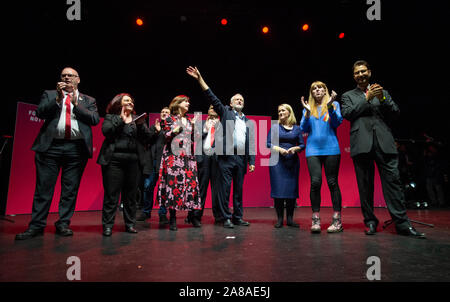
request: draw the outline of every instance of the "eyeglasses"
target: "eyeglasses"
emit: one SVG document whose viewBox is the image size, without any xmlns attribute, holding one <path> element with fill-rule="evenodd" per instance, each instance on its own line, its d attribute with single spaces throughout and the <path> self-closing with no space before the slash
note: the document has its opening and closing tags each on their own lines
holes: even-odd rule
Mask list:
<svg viewBox="0 0 450 302">
<path fill-rule="evenodd" d="M 78 75 L 70 74 L 61 74 L 61 78 L 67 77 L 71 78 L 78 77 Z"/>
</svg>

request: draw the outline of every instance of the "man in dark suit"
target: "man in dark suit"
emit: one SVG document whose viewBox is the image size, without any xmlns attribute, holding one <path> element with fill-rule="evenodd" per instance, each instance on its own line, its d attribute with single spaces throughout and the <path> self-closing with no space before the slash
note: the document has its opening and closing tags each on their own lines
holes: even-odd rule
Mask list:
<svg viewBox="0 0 450 302">
<path fill-rule="evenodd" d="M 61 193 L 59 205 L 59 220 L 55 223 L 57 235 L 70 236 L 74 234 L 69 227 L 71 218 L 74 212 L 77 195 L 82 175 L 88 159 L 92 157 L 93 150 L 91 126 L 98 124 L 100 120 L 97 110 L 95 98 L 79 93 L 78 88 L 81 79 L 75 69 L 67 67 L 62 70 L 61 81 L 57 83 L 57 90 L 45 90 L 37 110 L 37 116 L 45 121 L 32 147 L 35 152 L 36 178 L 36 185 L 32 210 L 32 218 L 28 228 L 25 232 L 16 235 L 16 240 L 28 239 L 43 234 L 52 200 L 55 186 L 59 172 L 61 171 Z"/>
<path fill-rule="evenodd" d="M 145 175 L 143 198 L 143 207 L 141 215 L 137 219 L 137 221 L 144 221 L 151 218 L 151 213 L 154 202 L 154 189 L 159 177 L 159 172 L 162 154 L 165 143 L 165 136 L 160 123 L 164 121 L 170 114 L 170 110 L 168 107 L 164 107 L 160 113 L 160 119 L 156 119 L 155 124 L 150 127 L 151 133 L 156 133 L 149 143 L 147 153 L 149 166 L 148 168 L 151 172 L 147 175 Z M 161 206 L 158 212 L 159 215 L 160 225 L 164 225 L 169 223 L 166 215 L 168 210 Z"/>
<path fill-rule="evenodd" d="M 361 207 L 366 227 L 365 234 L 374 235 L 379 222 L 374 213 L 374 161 L 379 169 L 384 198 L 390 214 L 396 226 L 397 234 L 425 238 L 425 234 L 418 232 L 412 227 L 406 212 L 405 202 L 398 169 L 398 154 L 394 139 L 388 123 L 399 115 L 399 108 L 387 91 L 378 84 L 369 84 L 371 73 L 370 67 L 366 61 L 356 61 L 353 67 L 353 77 L 357 84 L 356 88 L 343 94 L 341 111 L 344 118 L 351 122 L 350 137 L 350 150 L 354 165 L 360 197 Z"/>
<path fill-rule="evenodd" d="M 216 223 L 223 223 L 223 218 L 221 214 L 217 198 L 217 191 L 216 187 L 217 183 L 217 174 L 218 170 L 217 161 L 217 157 L 214 152 L 215 142 L 214 143 L 215 133 L 220 124 L 219 116 L 214 110 L 213 106 L 211 105 L 208 111 L 208 115 L 207 120 L 202 123 L 202 147 L 201 154 L 197 155 L 196 156 L 198 171 L 198 177 L 201 200 L 202 208 L 199 212 L 199 217 L 196 218 L 200 220 L 203 215 L 203 211 L 206 200 L 209 184 L 211 183 L 212 212 Z"/>
<path fill-rule="evenodd" d="M 255 162 L 254 147 L 250 141 L 250 130 L 247 123 L 249 121 L 242 111 L 244 104 L 244 99 L 241 94 L 235 94 L 231 99 L 229 106 L 223 104 L 213 93 L 206 84 L 197 68 L 191 67 L 187 67 L 187 73 L 197 79 L 206 97 L 210 102 L 220 118 L 222 134 L 215 133 L 215 151 L 218 159 L 219 175 L 217 182 L 218 201 L 221 215 L 224 219 L 224 228 L 232 228 L 236 225 L 249 226 L 249 222 L 243 220 L 243 189 L 244 177 L 249 166 L 249 171 L 253 172 L 255 168 Z M 233 213 L 231 213 L 228 206 L 232 182 L 233 184 Z"/>
</svg>

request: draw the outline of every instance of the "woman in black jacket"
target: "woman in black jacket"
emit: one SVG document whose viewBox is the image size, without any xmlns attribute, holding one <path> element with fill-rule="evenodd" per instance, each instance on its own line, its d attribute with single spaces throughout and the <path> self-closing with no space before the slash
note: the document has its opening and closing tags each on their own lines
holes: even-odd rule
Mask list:
<svg viewBox="0 0 450 302">
<path fill-rule="evenodd" d="M 102 170 L 104 193 L 103 209 L 102 213 L 103 235 L 109 237 L 112 233 L 112 229 L 119 200 L 120 197 L 124 205 L 123 214 L 127 233 L 138 233 L 135 228 L 136 216 L 136 194 L 142 169 L 147 168 L 144 145 L 154 135 L 145 124 L 145 116 L 136 120 L 134 108 L 134 101 L 130 95 L 126 93 L 122 93 L 115 96 L 112 101 L 108 104 L 106 111 L 106 115 L 102 125 L 102 132 L 105 138 L 101 148 L 97 163 L 102 166 Z"/>
</svg>

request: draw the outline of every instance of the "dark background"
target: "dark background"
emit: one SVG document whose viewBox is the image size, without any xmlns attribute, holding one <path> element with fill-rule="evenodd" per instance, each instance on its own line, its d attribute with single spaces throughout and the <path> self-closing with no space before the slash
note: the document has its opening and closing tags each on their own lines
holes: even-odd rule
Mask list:
<svg viewBox="0 0 450 302">
<path fill-rule="evenodd" d="M 206 81 L 220 98 L 227 102 L 236 91 L 242 93 L 246 100 L 244 112 L 249 115 L 271 115 L 276 118 L 277 105 L 285 101 L 293 106 L 298 118 L 300 111 L 299 99 L 303 95 L 307 96 L 310 84 L 317 79 L 323 81 L 340 95 L 354 87 L 351 66 L 356 59 L 366 59 L 372 65 L 373 79 L 387 89 L 401 108 L 402 116 L 393 126 L 397 138 L 420 138 L 423 131 L 434 137 L 445 140 L 449 95 L 447 86 L 449 61 L 448 32 L 449 26 L 447 1 L 381 1 L 381 21 L 367 21 L 366 12 L 370 6 L 364 0 L 266 1 L 207 0 L 193 1 L 103 1 L 81 0 L 81 21 L 67 21 L 66 12 L 69 7 L 65 0 L 53 1 L 16 1 L 3 8 L 2 42 L 4 67 L 3 114 L 0 133 L 13 135 L 17 101 L 37 103 L 44 89 L 54 89 L 62 67 L 71 66 L 78 70 L 81 79 L 80 91 L 97 98 L 100 116 L 104 116 L 107 103 L 119 92 L 130 92 L 135 98 L 137 112 L 157 112 L 176 95 L 185 94 L 191 96 L 191 111 L 206 112 L 207 108 L 197 83 L 184 72 L 188 65 L 197 65 Z M 267 35 L 260 34 L 262 25 L 269 25 L 272 31 Z M 144 19 L 144 26 L 138 27 L 135 23 L 136 16 Z M 300 28 L 303 23 L 310 24 L 310 30 L 304 33 Z M 226 27 L 220 25 L 222 16 L 230 21 Z M 345 33 L 345 39 L 336 38 L 341 31 Z"/>
</svg>

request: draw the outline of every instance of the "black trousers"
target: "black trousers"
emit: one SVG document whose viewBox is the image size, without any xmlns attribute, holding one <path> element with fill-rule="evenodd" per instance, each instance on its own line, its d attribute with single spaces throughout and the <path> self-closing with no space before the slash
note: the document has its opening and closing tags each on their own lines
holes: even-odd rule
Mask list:
<svg viewBox="0 0 450 302">
<path fill-rule="evenodd" d="M 342 202 L 341 193 L 338 182 L 338 178 L 340 162 L 340 155 L 328 155 L 326 156 L 311 156 L 306 158 L 311 181 L 310 197 L 312 209 L 313 212 L 320 212 L 321 196 L 322 174 L 322 167 L 324 167 L 325 174 L 330 192 L 334 212 L 341 212 Z"/>
<path fill-rule="evenodd" d="M 217 189 L 219 209 L 219 214 L 225 219 L 242 219 L 243 215 L 243 188 L 244 178 L 246 171 L 245 159 L 243 155 L 229 155 L 225 156 L 219 156 L 218 159 L 219 175 L 217 178 Z M 231 214 L 229 207 L 229 202 L 232 183 L 233 185 L 233 214 Z"/>
<path fill-rule="evenodd" d="M 373 148 L 369 153 L 361 154 L 354 156 L 353 160 L 360 198 L 362 212 L 365 225 L 373 223 L 377 226 L 379 222 L 374 213 L 374 165 L 377 165 L 381 181 L 383 194 L 387 207 L 392 219 L 398 228 L 405 228 L 411 226 L 406 213 L 405 201 L 398 166 L 398 158 L 397 154 L 385 154 L 382 151 L 374 134 Z"/>
<path fill-rule="evenodd" d="M 200 194 L 201 200 L 201 204 L 202 210 L 200 210 L 200 218 L 203 214 L 203 211 L 205 204 L 209 184 L 211 183 L 211 189 L 212 209 L 213 215 L 215 219 L 219 220 L 223 218 L 220 211 L 217 194 L 217 190 L 216 186 L 217 182 L 216 180 L 218 172 L 218 165 L 216 157 L 207 155 L 202 155 L 202 160 L 197 164 L 198 170 L 198 177 Z"/>
<path fill-rule="evenodd" d="M 112 159 L 108 165 L 102 166 L 102 170 L 104 193 L 102 216 L 102 223 L 104 228 L 112 228 L 114 224 L 117 208 L 119 203 L 119 199 L 121 199 L 123 203 L 123 216 L 126 227 L 134 227 L 136 222 L 137 200 L 136 200 L 140 174 L 139 164 L 137 160 L 120 160 Z"/>
<path fill-rule="evenodd" d="M 70 225 L 70 220 L 74 213 L 78 191 L 82 175 L 88 160 L 83 140 L 54 140 L 47 152 L 35 152 L 36 179 L 36 183 L 32 209 L 32 218 L 28 228 L 33 229 L 41 229 L 46 226 L 49 210 L 51 205 L 58 176 L 61 170 L 61 192 L 58 211 L 59 211 L 59 219 L 55 224 L 56 226 L 67 227 Z"/>
</svg>

